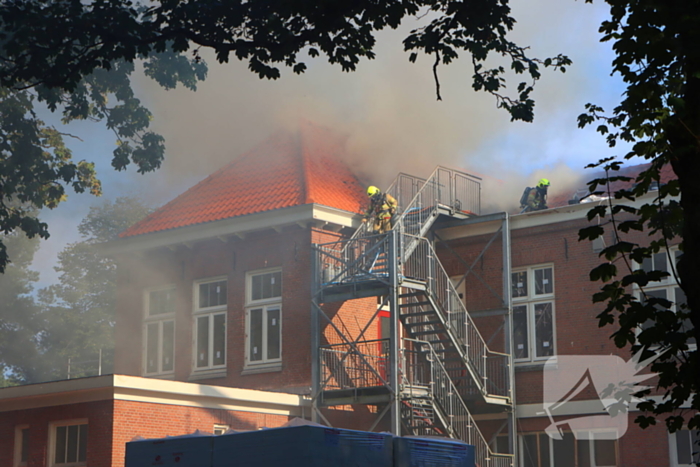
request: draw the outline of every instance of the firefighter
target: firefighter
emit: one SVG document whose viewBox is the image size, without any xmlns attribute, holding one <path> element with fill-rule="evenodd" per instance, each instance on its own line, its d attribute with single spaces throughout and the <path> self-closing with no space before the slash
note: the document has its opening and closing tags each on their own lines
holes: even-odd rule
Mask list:
<svg viewBox="0 0 700 467">
<path fill-rule="evenodd" d="M 521 205 L 521 213 L 547 209 L 547 191 L 550 184 L 550 180 L 543 178 L 538 181 L 537 187 L 527 187 L 524 191 L 520 201 Z"/>
<path fill-rule="evenodd" d="M 382 193 L 380 189 L 375 186 L 370 186 L 367 190 L 367 194 L 370 199 L 370 203 L 364 215 L 363 222 L 366 222 L 371 219 L 373 223 L 372 228 L 375 233 L 383 234 L 391 230 L 392 226 L 391 220 L 397 209 L 398 203 L 394 197 L 387 193 Z"/>
</svg>

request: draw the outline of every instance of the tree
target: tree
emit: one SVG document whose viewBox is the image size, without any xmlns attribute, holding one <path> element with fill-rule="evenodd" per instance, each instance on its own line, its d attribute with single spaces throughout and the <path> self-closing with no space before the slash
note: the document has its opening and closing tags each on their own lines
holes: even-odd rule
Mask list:
<svg viewBox="0 0 700 467">
<path fill-rule="evenodd" d="M 73 161 L 71 149 L 65 144 L 65 137 L 70 136 L 38 118 L 36 112 L 42 105 L 61 115 L 64 125 L 77 120 L 104 121 L 107 127 L 114 131 L 118 144 L 113 153 L 112 166 L 117 170 L 125 170 L 132 162 L 140 173 L 154 170 L 160 166 L 165 150 L 163 138 L 148 130 L 152 115 L 134 95 L 130 82 L 130 76 L 134 71 L 134 63 L 123 61 L 105 63 L 103 68 L 91 70 L 77 83 L 61 88 L 50 88 L 39 82 L 16 82 L 14 86 L 0 86 L 0 232 L 8 233 L 20 230 L 30 237 L 48 238 L 48 226 L 37 217 L 37 209 L 53 208 L 66 199 L 66 187 L 70 186 L 76 193 L 89 192 L 95 195 L 101 195 L 101 185 L 96 176 L 94 163 L 86 161 Z M 144 64 L 146 73 L 167 89 L 181 84 L 195 90 L 197 80 L 203 79 L 206 74 L 206 65 L 169 52 L 153 53 Z M 8 260 L 6 248 L 0 238 L 0 274 L 4 269 Z M 0 34 L 0 43 L 9 36 L 6 23 L 4 33 Z M 0 68 L 3 77 L 7 76 L 7 61 Z"/>
<path fill-rule="evenodd" d="M 37 102 L 61 113 L 65 122 L 80 119 L 102 120 L 117 134 L 119 145 L 112 155 L 112 165 L 120 171 L 133 162 L 141 173 L 159 168 L 164 152 L 163 138 L 147 130 L 150 114 L 132 93 L 128 80 L 136 60 L 145 60 L 145 72 L 167 89 L 180 83 L 191 88 L 207 73 L 199 53 L 202 48 L 214 49 L 218 62 L 227 62 L 231 57 L 248 62 L 250 70 L 262 78 L 275 79 L 280 77 L 279 63 L 292 68 L 295 73 L 303 73 L 307 67 L 301 57 L 324 54 L 330 62 L 352 72 L 361 58 L 374 58 L 375 33 L 385 28 L 395 28 L 407 17 L 421 17 L 425 25 L 412 31 L 403 43 L 411 61 L 415 61 L 419 52 L 433 55 L 437 95 L 440 99 L 437 66 L 455 60 L 462 51 L 472 56 L 474 89 L 487 91 L 496 97 L 498 106 L 508 110 L 514 120 L 532 121 L 534 105 L 530 95 L 543 67 L 555 67 L 563 71 L 570 62 L 564 55 L 541 60 L 528 56 L 527 49 L 510 41 L 507 36 L 514 23 L 507 0 L 485 0 L 470 2 L 426 0 L 352 1 L 274 1 L 222 2 L 215 0 L 192 2 L 160 1 L 145 7 L 130 0 L 83 2 L 79 0 L 14 0 L 0 4 L 0 102 L 0 144 L 0 229 L 6 233 L 19 228 L 29 235 L 48 236 L 47 225 L 25 212 L 8 210 L 7 201 L 16 198 L 39 208 L 53 206 L 63 199 L 65 183 L 79 191 L 101 191 L 91 162 L 74 162 L 60 132 L 38 120 L 32 110 Z M 503 95 L 505 67 L 488 68 L 484 65 L 493 54 L 505 57 L 514 73 L 528 75 L 528 80 L 520 83 L 514 96 Z M 8 259 L 0 243 L 0 273 Z M 114 97 L 118 103 L 110 108 L 107 97 Z M 182 54 L 194 47 L 191 58 Z"/>
<path fill-rule="evenodd" d="M 34 376 L 32 369 L 26 366 L 26 361 L 35 361 L 38 354 L 38 330 L 40 321 L 39 310 L 33 296 L 34 284 L 38 279 L 38 272 L 29 269 L 38 246 L 38 239 L 30 239 L 20 232 L 3 235 L 2 241 L 13 255 L 14 261 L 0 277 L 0 386 L 12 384 L 30 379 Z"/>
<path fill-rule="evenodd" d="M 116 238 L 120 232 L 147 215 L 151 210 L 136 198 L 123 197 L 93 208 L 77 227 L 84 240 L 67 245 L 59 255 L 59 265 L 55 268 L 60 274 L 58 283 L 41 290 L 39 296 L 42 307 L 43 327 L 40 344 L 43 373 L 40 379 L 45 380 L 62 379 L 66 377 L 66 366 L 69 358 L 72 362 L 71 377 L 96 374 L 98 357 L 102 353 L 102 373 L 111 372 L 114 343 L 113 332 L 116 302 L 116 266 L 113 260 L 101 253 L 101 244 Z"/>
<path fill-rule="evenodd" d="M 563 70 L 570 60 L 563 56 L 540 60 L 527 56 L 527 50 L 506 38 L 514 23 L 507 0 L 483 0 L 472 2 L 424 0 L 352 1 L 270 1 L 226 2 L 203 0 L 196 2 L 161 1 L 143 9 L 126 0 L 87 3 L 76 0 L 17 0 L 0 5 L 0 85 L 14 93 L 32 89 L 39 100 L 64 104 L 66 109 L 86 109 L 101 99 L 102 94 L 81 93 L 81 80 L 115 66 L 168 51 L 181 54 L 194 46 L 194 67 L 202 47 L 214 49 L 219 62 L 227 62 L 231 56 L 248 62 L 251 71 L 271 80 L 280 77 L 279 63 L 300 74 L 307 68 L 301 57 L 324 54 L 329 61 L 351 72 L 361 58 L 373 58 L 374 34 L 385 27 L 395 27 L 407 17 L 421 17 L 425 24 L 411 32 L 402 43 L 412 62 L 422 52 L 433 56 L 438 99 L 440 95 L 437 66 L 454 60 L 465 51 L 473 62 L 473 88 L 491 93 L 514 120 L 530 121 L 533 116 L 532 86 L 540 76 L 541 68 L 551 66 Z M 700 329 L 700 289 L 693 287 L 700 277 L 700 168 L 700 29 L 700 0 L 606 0 L 611 9 L 610 18 L 601 25 L 604 41 L 614 41 L 613 72 L 619 73 L 628 86 L 622 101 L 609 118 L 594 104 L 580 118 L 581 126 L 603 119 L 598 127 L 613 147 L 619 139 L 635 143 L 627 158 L 638 154 L 651 160 L 651 167 L 641 175 L 635 188 L 615 196 L 636 198 L 648 192 L 663 165 L 670 162 L 679 180 L 659 189 L 659 201 L 641 209 L 619 205 L 592 212 L 591 217 L 623 213 L 638 216 L 638 222 L 614 224 L 624 229 L 637 229 L 640 223 L 665 234 L 668 223 L 682 217 L 683 258 L 678 269 L 680 283 L 687 296 L 687 314 L 693 325 L 696 338 Z M 637 342 L 634 331 L 645 316 L 639 303 L 625 298 L 628 285 L 651 279 L 637 272 L 608 283 L 595 300 L 612 300 L 600 318 L 602 323 L 616 322 L 619 327 L 614 336 L 618 344 Z M 681 398 L 700 388 L 697 352 L 689 352 L 688 367 L 668 361 L 677 371 L 666 368 L 660 382 L 667 385 L 675 402 L 654 407 L 662 412 L 673 409 Z M 638 259 L 659 250 L 665 242 L 652 242 L 648 249 L 621 241 L 603 253 L 610 263 L 592 272 L 592 277 L 606 280 L 618 277 L 616 258 L 629 254 Z M 489 68 L 485 65 L 493 54 L 505 57 L 514 72 L 527 74 L 528 80 L 518 84 L 516 96 L 502 95 L 506 70 L 502 67 Z M 116 167 L 123 167 L 129 157 L 146 171 L 158 165 L 150 152 L 127 152 L 128 156 L 115 152 Z M 660 333 L 651 332 L 645 346 L 651 346 Z M 667 198 L 676 194 L 682 195 L 677 206 Z M 70 95 L 76 92 L 84 97 L 74 104 Z M 600 231 L 585 231 L 582 237 L 593 237 Z M 158 146 L 153 135 L 148 146 Z M 0 223 L 8 217 L 0 211 Z M 41 184 L 59 179 L 50 177 Z M 692 403 L 698 408 L 697 396 Z"/>
<path fill-rule="evenodd" d="M 589 219 L 609 220 L 616 241 L 600 253 L 606 261 L 591 272 L 591 279 L 605 282 L 601 291 L 594 296 L 594 301 L 606 303 L 606 309 L 599 315 L 600 325 L 614 325 L 613 338 L 619 347 L 629 346 L 661 353 L 650 369 L 659 373 L 658 385 L 667 397 L 662 403 L 647 401 L 641 406 L 653 415 L 664 417 L 669 430 L 674 431 L 684 424 L 682 405 L 690 401 L 689 428 L 700 429 L 700 363 L 697 350 L 689 346 L 690 338 L 700 343 L 700 219 L 700 62 L 700 28 L 700 0 L 648 0 L 644 2 L 625 0 L 605 0 L 610 6 L 610 18 L 601 24 L 602 41 L 613 41 L 616 57 L 613 63 L 613 72 L 619 73 L 628 86 L 622 100 L 609 116 L 598 106 L 588 104 L 586 113 L 579 117 L 580 127 L 599 121 L 598 131 L 605 135 L 611 148 L 619 141 L 633 142 L 632 150 L 623 157 L 642 156 L 651 162 L 635 179 L 619 174 L 620 162 L 612 159 L 605 159 L 594 165 L 603 165 L 610 176 L 591 182 L 591 192 L 618 182 L 628 183 L 627 187 L 609 194 L 619 202 L 597 207 L 589 212 Z M 675 271 L 647 270 L 633 266 L 658 253 L 668 253 L 675 237 L 680 237 L 682 254 Z M 675 274 L 686 298 L 675 303 L 645 292 L 645 287 L 651 286 L 670 274 Z M 635 231 L 647 231 L 651 239 L 647 244 L 630 242 L 624 234 Z M 580 238 L 596 238 L 604 233 L 603 225 L 581 230 Z M 660 176 L 666 165 L 672 166 L 676 179 L 664 184 Z M 655 417 L 647 415 L 636 419 L 642 426 L 655 423 Z M 626 202 L 641 199 L 641 208 Z M 641 292 L 637 297 L 630 289 L 634 284 Z"/>
</svg>

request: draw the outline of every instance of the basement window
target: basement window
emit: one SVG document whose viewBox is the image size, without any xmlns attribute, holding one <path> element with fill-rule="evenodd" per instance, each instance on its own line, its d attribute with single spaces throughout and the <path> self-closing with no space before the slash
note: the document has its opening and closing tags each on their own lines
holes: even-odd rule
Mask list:
<svg viewBox="0 0 700 467">
<path fill-rule="evenodd" d="M 552 467 L 563 466 L 594 467 L 614 467 L 618 466 L 617 451 L 617 441 L 610 439 L 579 439 L 571 432 L 564 432 L 561 440 L 555 440 L 545 433 L 527 433 L 519 435 L 519 449 L 520 465 L 527 467 Z"/>
<path fill-rule="evenodd" d="M 213 434 L 219 436 L 217 435 L 222 435 L 226 433 L 229 429 L 230 427 L 227 425 L 215 424 L 213 428 Z"/>
<path fill-rule="evenodd" d="M 54 422 L 50 425 L 49 454 L 49 467 L 77 467 L 86 466 L 87 452 L 88 430 L 87 420 L 73 420 L 69 421 Z"/>
<path fill-rule="evenodd" d="M 200 371 L 221 368 L 225 368 L 226 362 L 226 334 L 227 312 L 227 279 L 222 277 L 194 282 L 194 308 L 193 313 L 194 325 L 194 371 Z"/>
<path fill-rule="evenodd" d="M 173 374 L 174 370 L 175 316 L 175 286 L 166 286 L 158 288 L 150 289 L 145 291 L 144 304 L 145 313 L 144 320 L 144 328 L 143 373 L 148 376 Z"/>
<path fill-rule="evenodd" d="M 249 272 L 246 279 L 246 368 L 263 367 L 278 367 L 281 363 L 282 285 L 282 269 Z"/>
</svg>

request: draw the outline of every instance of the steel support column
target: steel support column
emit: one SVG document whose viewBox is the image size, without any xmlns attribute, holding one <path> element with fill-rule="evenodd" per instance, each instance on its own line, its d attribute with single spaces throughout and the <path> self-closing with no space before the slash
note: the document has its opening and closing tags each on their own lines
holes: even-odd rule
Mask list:
<svg viewBox="0 0 700 467">
<path fill-rule="evenodd" d="M 390 306 L 390 373 L 389 377 L 390 389 L 392 393 L 391 408 L 390 414 L 391 418 L 391 432 L 397 436 L 401 436 L 401 417 L 399 375 L 400 341 L 399 330 L 399 274 L 398 253 L 399 233 L 398 229 L 392 230 L 388 233 L 389 237 L 387 257 L 389 269 L 389 276 L 391 281 L 389 302 Z"/>
<path fill-rule="evenodd" d="M 321 389 L 321 373 L 320 350 L 320 313 L 319 308 L 316 304 L 320 272 L 318 267 L 319 259 L 319 251 L 315 248 L 311 248 L 311 268 L 312 272 L 311 293 L 312 298 L 311 303 L 310 323 L 311 329 L 311 353 L 312 405 L 311 413 L 313 422 L 319 423 L 319 400 Z"/>
<path fill-rule="evenodd" d="M 508 441 L 511 451 L 514 455 L 513 460 L 514 467 L 517 467 L 518 462 L 517 449 L 516 417 L 515 402 L 516 398 L 515 389 L 515 374 L 513 360 L 513 322 L 511 280 L 511 258 L 510 217 L 506 212 L 501 226 L 502 238 L 503 276 L 503 306 L 507 311 L 504 324 L 504 352 L 509 355 L 508 361 L 509 383 L 509 395 L 511 399 L 511 410 L 507 413 L 508 421 Z"/>
</svg>

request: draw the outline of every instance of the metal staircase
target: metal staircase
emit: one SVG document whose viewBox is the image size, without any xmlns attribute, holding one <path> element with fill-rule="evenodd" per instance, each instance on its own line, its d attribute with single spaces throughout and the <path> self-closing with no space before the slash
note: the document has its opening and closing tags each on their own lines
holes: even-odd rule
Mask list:
<svg viewBox="0 0 700 467">
<path fill-rule="evenodd" d="M 392 400 L 400 405 L 401 424 L 410 434 L 450 436 L 475 445 L 478 465 L 502 467 L 513 465 L 513 456 L 492 453 L 467 408 L 467 402 L 474 400 L 504 408 L 512 407 L 509 355 L 490 350 L 475 325 L 426 236 L 440 214 L 463 219 L 479 213 L 479 182 L 469 175 L 439 166 L 427 180 L 401 174 L 387 191 L 399 200 L 399 213 L 389 234 L 371 236 L 364 223 L 350 239 L 315 246 L 317 278 L 314 299 L 320 303 L 374 296 L 388 296 L 396 289 L 391 311 L 400 320 L 404 337 L 399 337 L 392 355 L 397 355 L 398 388 L 392 387 L 390 356 L 383 349 L 395 344 L 363 339 L 369 324 L 356 336 L 343 343 L 320 346 L 317 400 L 323 402 L 334 397 L 337 404 L 352 401 L 381 401 L 380 392 L 371 388 L 389 388 Z"/>
</svg>

